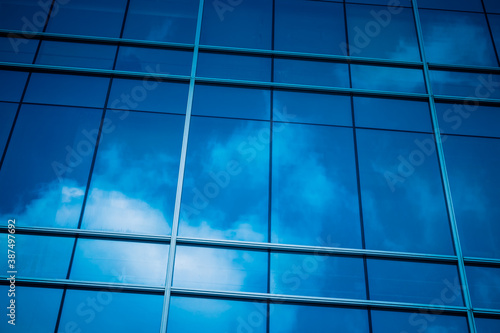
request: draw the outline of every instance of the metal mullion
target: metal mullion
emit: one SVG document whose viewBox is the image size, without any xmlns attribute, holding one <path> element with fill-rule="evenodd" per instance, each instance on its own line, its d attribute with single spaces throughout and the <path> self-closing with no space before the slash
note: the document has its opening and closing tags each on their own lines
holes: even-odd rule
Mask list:
<svg viewBox="0 0 500 333">
<path fill-rule="evenodd" d="M 469 327 L 471 333 L 476 333 L 473 310 L 465 269 L 465 264 L 459 237 L 458 228 L 456 220 L 450 186 L 441 136 L 435 101 L 434 100 L 432 85 L 430 78 L 429 65 L 427 62 L 424 45 L 423 34 L 421 25 L 417 0 L 412 0 L 413 10 L 417 31 L 417 35 L 420 48 L 421 59 L 424 66 L 424 76 L 429 97 L 429 102 L 436 146 L 437 155 L 439 163 L 444 192 L 448 210 L 449 220 L 455 251 L 458 261 L 458 267 L 465 307 L 467 308 L 467 315 Z"/>
</svg>

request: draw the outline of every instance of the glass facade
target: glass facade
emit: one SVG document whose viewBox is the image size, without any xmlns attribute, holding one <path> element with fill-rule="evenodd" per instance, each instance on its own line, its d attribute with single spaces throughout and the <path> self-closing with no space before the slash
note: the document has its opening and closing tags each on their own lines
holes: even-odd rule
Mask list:
<svg viewBox="0 0 500 333">
<path fill-rule="evenodd" d="M 314 332 L 381 333 L 497 333 L 500 329 L 500 129 L 500 3 L 494 0 L 73 0 L 0 0 L 0 263 L 0 332 L 91 332 L 218 332 L 257 333 Z"/>
</svg>

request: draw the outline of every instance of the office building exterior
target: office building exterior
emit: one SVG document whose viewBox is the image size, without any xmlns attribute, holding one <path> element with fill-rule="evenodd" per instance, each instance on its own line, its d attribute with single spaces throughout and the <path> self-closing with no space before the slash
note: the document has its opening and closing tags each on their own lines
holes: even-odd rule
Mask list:
<svg viewBox="0 0 500 333">
<path fill-rule="evenodd" d="M 0 254 L 1 332 L 188 332 L 284 333 L 289 332 L 398 333 L 500 333 L 500 175 L 500 61 L 500 2 L 493 0 L 99 0 L 0 0 Z"/>
</svg>

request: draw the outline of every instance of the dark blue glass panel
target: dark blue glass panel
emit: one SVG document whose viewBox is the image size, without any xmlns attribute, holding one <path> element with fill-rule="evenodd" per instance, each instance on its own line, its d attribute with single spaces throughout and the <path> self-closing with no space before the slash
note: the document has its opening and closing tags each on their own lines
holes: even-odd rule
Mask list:
<svg viewBox="0 0 500 333">
<path fill-rule="evenodd" d="M 488 17 L 489 22 L 494 42 L 497 52 L 500 50 L 500 15 L 489 14 Z M 499 9 L 500 11 L 500 7 L 499 5 Z"/>
<path fill-rule="evenodd" d="M 481 318 L 475 317 L 475 321 L 477 333 L 495 333 L 500 332 L 500 318 Z"/>
<path fill-rule="evenodd" d="M 443 315 L 426 311 L 406 312 L 392 312 L 376 310 L 372 310 L 371 313 L 373 333 L 421 333 L 425 332 L 432 333 L 469 333 L 466 317 Z"/>
<path fill-rule="evenodd" d="M 351 101 L 349 96 L 295 91 L 275 90 L 273 93 L 273 119 L 276 121 L 304 123 L 335 125 L 352 126 Z"/>
<path fill-rule="evenodd" d="M 464 256 L 496 258 L 500 258 L 500 223 L 500 208 L 497 201 L 500 196 L 500 176 L 498 172 L 500 165 L 500 139 L 488 139 L 448 136 L 443 138 L 444 150 L 456 217 Z"/>
<path fill-rule="evenodd" d="M 268 122 L 193 117 L 191 124 L 181 208 L 179 235 L 183 236 L 219 239 L 230 239 L 266 242 L 268 233 L 269 152 L 270 136 L 270 126 Z"/>
<path fill-rule="evenodd" d="M 418 7 L 423 8 L 442 9 L 453 10 L 470 11 L 483 12 L 483 8 L 482 5 L 481 0 L 418 0 Z"/>
<path fill-rule="evenodd" d="M 393 59 L 409 61 L 420 61 L 420 56 L 412 8 L 403 8 L 357 5 L 348 5 L 347 9 L 349 41 L 349 52 L 351 56 L 357 56 L 375 58 Z"/>
<path fill-rule="evenodd" d="M 147 234 L 170 234 L 179 167 L 180 152 L 184 125 L 184 116 L 122 111 L 107 111 L 104 123 L 85 210 L 81 228 Z M 94 130 L 88 136 L 95 140 L 98 131 Z"/>
<path fill-rule="evenodd" d="M 304 332 L 313 333 L 336 332 L 350 333 L 369 332 L 368 316 L 366 310 L 342 308 L 280 304 L 274 304 L 272 302 L 270 306 L 269 333 L 300 333 Z"/>
<path fill-rule="evenodd" d="M 438 95 L 463 96 L 464 97 L 483 98 L 500 99 L 500 75 L 487 74 L 481 73 L 453 72 L 441 71 L 429 71 L 434 93 Z M 474 105 L 474 102 L 463 102 L 470 105 Z"/>
<path fill-rule="evenodd" d="M 198 0 L 132 0 L 129 5 L 123 35 L 124 38 L 167 42 L 194 43 L 198 10 Z"/>
<path fill-rule="evenodd" d="M 499 2 L 496 0 L 483 0 L 486 10 L 489 13 L 500 13 L 500 2 Z"/>
<path fill-rule="evenodd" d="M 273 172 L 271 240 L 278 243 L 313 245 L 356 248 L 361 247 L 361 238 L 355 161 L 352 129 L 307 125 L 285 124 L 275 124 L 273 131 Z"/>
<path fill-rule="evenodd" d="M 277 58 L 274 62 L 274 82 L 311 85 L 320 86 L 345 87 L 349 87 L 349 83 L 348 66 L 345 64 L 322 61 L 296 60 L 294 59 Z"/>
<path fill-rule="evenodd" d="M 152 111 L 159 112 L 168 113 L 185 114 L 186 109 L 189 85 L 187 83 L 159 81 L 152 78 L 144 78 L 143 80 L 121 79 L 113 79 L 108 104 L 108 108 L 126 110 Z"/>
<path fill-rule="evenodd" d="M 271 75 L 271 59 L 266 57 L 247 56 L 227 54 L 222 54 L 201 52 L 198 59 L 197 76 L 204 77 L 210 77 L 228 79 L 232 79 L 258 81 L 270 81 Z"/>
<path fill-rule="evenodd" d="M 9 290 L 9 286 L 0 286 L 0 293 L 2 296 L 2 306 L 7 305 L 10 299 L 15 299 L 15 326 L 7 322 L 12 319 L 4 315 L 0 323 L 0 330 L 5 333 L 27 332 L 48 333 L 53 333 L 55 328 L 62 294 L 62 290 L 58 289 L 51 289 L 15 286 L 15 296 L 11 298 L 7 298 Z"/>
<path fill-rule="evenodd" d="M 218 299 L 195 298 L 179 297 L 175 296 L 171 298 L 167 331 L 170 333 L 188 333 L 211 332 L 266 333 L 267 304 L 258 302 L 248 302 Z"/>
<path fill-rule="evenodd" d="M 177 246 L 173 282 L 173 286 L 180 288 L 203 289 L 209 290 L 232 291 L 256 292 L 265 293 L 267 290 L 267 280 L 268 256 L 267 252 L 238 250 L 219 248 L 199 247 Z"/>
<path fill-rule="evenodd" d="M 78 239 L 71 271 L 70 279 L 82 281 L 94 281 L 114 283 L 122 283 L 138 285 L 161 286 L 165 285 L 166 270 L 169 246 L 165 244 L 144 243 L 90 239 Z"/>
<path fill-rule="evenodd" d="M 0 85 L 3 89 L 0 89 L 0 101 L 9 101 L 16 102 L 20 101 L 23 91 L 25 87 L 27 76 L 28 78 L 28 73 L 24 72 L 6 71 L 0 69 Z"/>
<path fill-rule="evenodd" d="M 158 74 L 185 75 L 189 75 L 191 71 L 192 61 L 192 51 L 158 49 L 152 48 L 124 47 L 120 47 L 118 55 L 115 69 L 137 72 L 142 72 Z"/>
<path fill-rule="evenodd" d="M 42 42 L 36 62 L 38 64 L 75 67 L 106 69 L 112 69 L 114 60 L 116 53 L 116 46 L 97 44 L 60 42 L 52 41 L 42 41 Z"/>
<path fill-rule="evenodd" d="M 215 1 L 205 4 L 203 14 L 201 36 L 201 44 L 237 47 L 254 48 L 262 48 L 267 49 L 271 48 L 272 15 L 273 11 L 273 5 L 272 1 L 264 0 L 256 0 L 248 1 L 239 0 L 235 1 Z"/>
<path fill-rule="evenodd" d="M 393 301 L 398 302 L 430 304 L 440 306 L 463 306 L 463 301 L 461 291 L 461 286 L 458 277 L 458 271 L 456 265 L 419 262 L 396 261 L 373 259 L 367 259 L 367 272 L 369 283 L 370 299 L 384 301 Z"/>
<path fill-rule="evenodd" d="M 63 4 L 58 5 L 60 1 L 55 2 L 56 4 L 52 10 L 50 19 L 46 31 L 50 32 L 67 34 L 97 36 L 108 37 L 120 37 L 120 35 L 127 0 L 66 0 Z"/>
<path fill-rule="evenodd" d="M 348 55 L 344 50 L 346 49 L 344 17 L 344 12 L 343 5 L 339 3 L 314 1 L 294 0 L 278 0 L 275 4 L 275 23 L 274 48 L 278 50 L 317 53 L 339 54 Z"/>
<path fill-rule="evenodd" d="M 411 7 L 411 0 L 344 0 L 348 3 L 372 4 L 384 5 L 392 7 L 401 7 L 399 6 Z"/>
<path fill-rule="evenodd" d="M 354 112 L 357 127 L 368 127 L 386 129 L 432 132 L 432 127 L 429 107 L 427 102 L 392 99 L 361 97 L 354 97 Z"/>
<path fill-rule="evenodd" d="M 104 289 L 99 291 L 67 290 L 58 333 L 94 332 L 92 333 L 121 332 L 158 332 L 160 328 L 163 299 L 163 295 L 153 295 L 111 292 Z"/>
<path fill-rule="evenodd" d="M 476 308 L 481 308 L 500 309 L 500 267 L 467 266 L 466 269 L 468 284 L 471 296 L 472 304 Z"/>
<path fill-rule="evenodd" d="M 353 88 L 375 90 L 390 91 L 416 93 L 426 93 L 422 70 L 417 69 L 413 69 L 390 67 L 382 67 L 362 65 L 351 65 L 352 81 Z"/>
<path fill-rule="evenodd" d="M 43 30 L 50 7 L 52 1 L 22 0 L 0 0 L 0 16 L 1 28 L 4 29 L 21 30 L 31 32 L 40 32 Z"/>
<path fill-rule="evenodd" d="M 198 84 L 195 89 L 192 114 L 197 115 L 202 115 L 252 119 L 263 120 L 270 120 L 270 90 L 264 89 L 244 88 L 238 87 L 222 86 L 204 85 Z"/>
<path fill-rule="evenodd" d="M 491 38 L 484 14 L 431 10 L 420 10 L 420 15 L 427 58 L 429 62 L 452 64 L 474 65 L 487 66 L 498 66 Z"/>
<path fill-rule="evenodd" d="M 334 257 L 336 256 L 312 255 L 290 254 L 284 253 L 273 253 L 271 256 L 270 276 L 271 280 L 270 292 L 275 294 L 313 296 L 321 297 L 366 299 L 365 278 L 363 262 L 363 258 Z"/>
<path fill-rule="evenodd" d="M 106 95 L 109 85 L 109 78 L 94 77 L 88 76 L 65 75 L 41 73 L 32 73 L 29 84 L 24 98 L 24 102 L 52 104 L 76 106 L 81 106 L 96 107 L 100 108 L 104 107 Z"/>
<path fill-rule="evenodd" d="M 19 104 L 12 103 L 8 103 L 0 102 L 0 157 L 3 154 L 13 123 L 17 110 Z"/>
<path fill-rule="evenodd" d="M 19 219 L 18 224 L 24 226 L 77 227 L 95 145 L 87 138 L 85 132 L 98 129 L 102 111 L 92 109 L 23 105 L 19 114 L 0 175 L 0 216 L 15 216 Z M 0 223 L 8 223 L 4 218 Z"/>
<path fill-rule="evenodd" d="M 22 38 L 18 38 L 11 36 L 7 37 L 0 37 L 0 61 L 5 62 L 23 63 L 27 63 L 31 64 L 33 60 L 38 44 L 39 40 L 33 40 Z"/>
<path fill-rule="evenodd" d="M 74 238 L 26 235 L 16 234 L 15 239 L 16 263 L 17 277 L 22 278 L 44 278 L 65 279 L 68 272 L 69 263 L 74 243 Z M 7 256 L 7 249 L 8 239 L 7 234 L 0 234 L 0 245 L 5 251 Z M 4 273 L 11 270 L 7 266 L 7 257 L 0 262 L 0 268 Z M 16 226 L 22 220 L 16 218 Z M 5 217 L 5 224 L 8 219 Z"/>
<path fill-rule="evenodd" d="M 357 130 L 360 177 L 362 194 L 364 226 L 367 249 L 395 251 L 449 254 L 453 254 L 452 240 L 436 153 L 435 143 L 432 135 L 374 130 Z"/>
<path fill-rule="evenodd" d="M 500 132 L 497 125 L 500 123 L 500 108 L 488 106 L 471 106 L 464 104 L 444 104 L 438 103 L 436 106 L 440 127 L 443 134 L 455 134 L 470 135 L 485 136 L 500 137 Z"/>
</svg>

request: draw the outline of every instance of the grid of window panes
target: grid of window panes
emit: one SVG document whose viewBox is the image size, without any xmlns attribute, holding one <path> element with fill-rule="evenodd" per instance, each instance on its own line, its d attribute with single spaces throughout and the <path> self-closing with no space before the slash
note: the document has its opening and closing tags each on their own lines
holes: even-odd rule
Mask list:
<svg viewBox="0 0 500 333">
<path fill-rule="evenodd" d="M 3 312 L 10 303 L 7 259 L 8 219 L 16 220 L 16 328 L 9 324 L 4 313 L 0 326 L 2 332 L 322 332 L 419 333 L 423 332 L 490 333 L 500 331 L 500 176 L 500 67 L 500 3 L 496 0 L 81 0 L 0 0 L 0 254 L 0 303 Z"/>
</svg>

